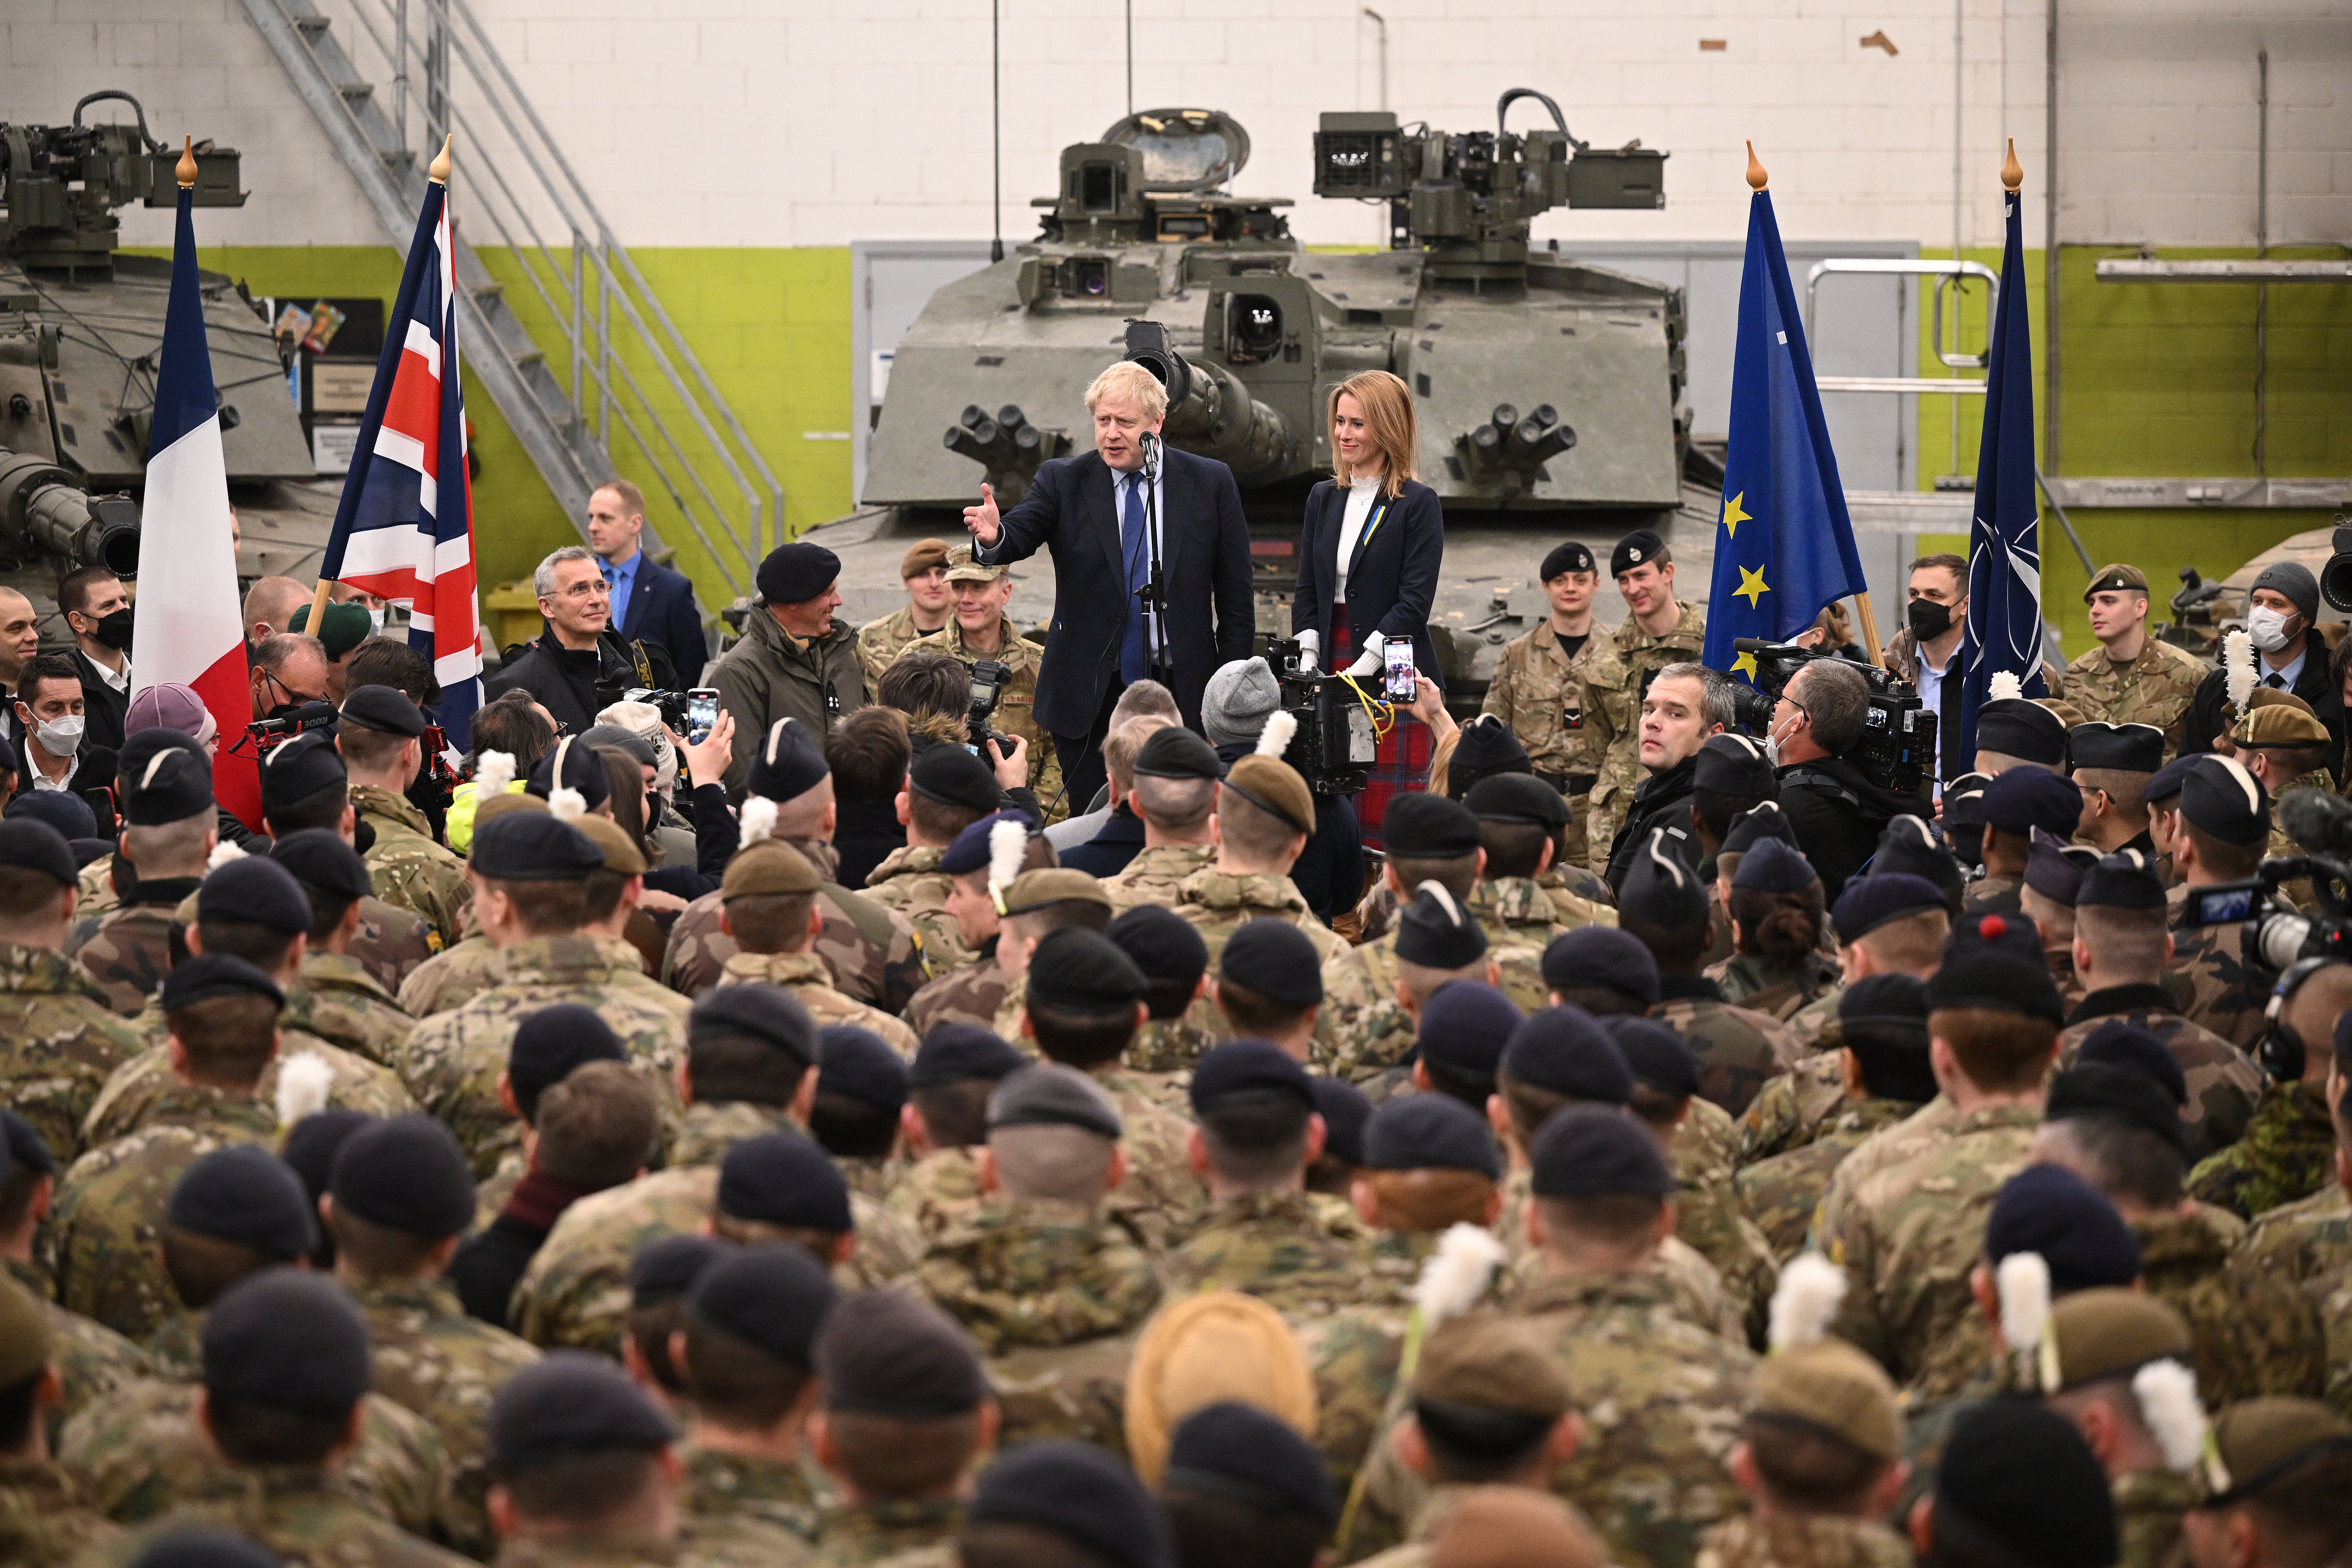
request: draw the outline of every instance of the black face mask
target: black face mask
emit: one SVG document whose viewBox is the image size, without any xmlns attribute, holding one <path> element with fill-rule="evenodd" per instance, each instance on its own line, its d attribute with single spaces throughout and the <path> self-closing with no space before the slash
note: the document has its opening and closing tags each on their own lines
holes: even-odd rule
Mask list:
<svg viewBox="0 0 2352 1568">
<path fill-rule="evenodd" d="M 104 647 L 116 651 L 127 650 L 133 642 L 133 609 L 126 605 L 96 621 L 90 635 Z"/>
<path fill-rule="evenodd" d="M 1906 612 L 1908 624 L 1916 637 L 1923 642 L 1931 641 L 1947 634 L 1954 622 L 1950 607 L 1938 602 L 1925 598 L 1909 600 Z"/>
</svg>

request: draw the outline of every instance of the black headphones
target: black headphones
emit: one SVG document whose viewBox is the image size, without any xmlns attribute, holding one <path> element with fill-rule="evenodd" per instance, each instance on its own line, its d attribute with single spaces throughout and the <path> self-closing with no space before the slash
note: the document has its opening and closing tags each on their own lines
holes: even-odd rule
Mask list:
<svg viewBox="0 0 2352 1568">
<path fill-rule="evenodd" d="M 2284 1084 L 2298 1083 L 2305 1075 L 2308 1048 L 2297 1031 L 2283 1018 L 2284 1006 L 2312 973 L 2340 960 L 2317 957 L 2298 960 L 2280 974 L 2266 1007 L 2267 1028 L 2256 1044 L 2254 1055 L 2259 1064 L 2274 1081 Z"/>
</svg>

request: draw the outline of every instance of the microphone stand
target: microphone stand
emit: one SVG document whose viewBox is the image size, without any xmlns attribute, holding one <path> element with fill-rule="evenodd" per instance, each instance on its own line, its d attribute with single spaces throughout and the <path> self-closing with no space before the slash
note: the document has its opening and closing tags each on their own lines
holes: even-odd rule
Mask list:
<svg viewBox="0 0 2352 1568">
<path fill-rule="evenodd" d="M 1148 571 L 1146 585 L 1136 593 L 1146 618 L 1147 655 L 1152 679 L 1173 689 L 1172 661 L 1166 647 L 1164 617 L 1166 600 L 1157 499 L 1160 486 L 1161 443 L 1157 436 L 1147 431 L 1141 437 L 1145 489 Z"/>
</svg>

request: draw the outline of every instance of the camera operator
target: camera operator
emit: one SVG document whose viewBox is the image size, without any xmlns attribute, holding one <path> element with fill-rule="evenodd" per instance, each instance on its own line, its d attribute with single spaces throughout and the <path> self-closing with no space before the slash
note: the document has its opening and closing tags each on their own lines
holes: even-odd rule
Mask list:
<svg viewBox="0 0 2352 1568">
<path fill-rule="evenodd" d="M 2276 981 L 2276 1012 L 2253 1053 L 2273 1079 L 2263 1092 L 2243 1138 L 2197 1164 L 2188 1174 L 2187 1195 L 2249 1218 L 2321 1191 L 2336 1173 L 2335 1128 L 2325 1091 L 2338 1022 L 2352 1006 L 2352 963 L 2315 959 L 2296 963 Z"/>
<path fill-rule="evenodd" d="M 548 710 L 562 734 L 579 736 L 594 724 L 596 712 L 635 688 L 670 689 L 677 679 L 667 653 L 656 645 L 626 642 L 611 625 L 610 590 L 599 557 L 584 546 L 572 545 L 553 552 L 534 570 L 533 585 L 546 626 L 541 636 L 527 645 L 505 650 L 499 673 L 486 685 L 490 697 L 522 689 Z"/>
<path fill-rule="evenodd" d="M 1695 870 L 1700 851 L 1690 821 L 1697 755 L 1709 737 L 1725 731 L 1735 719 L 1734 692 L 1727 678 L 1697 663 L 1669 663 L 1657 670 L 1643 696 L 1636 732 L 1637 758 L 1648 775 L 1635 789 L 1608 857 L 1606 879 L 1612 890 L 1621 891 L 1635 854 L 1649 843 L 1653 830 L 1664 830 L 1668 846 Z"/>
<path fill-rule="evenodd" d="M 2313 633 L 2320 599 L 2316 581 L 2310 570 L 2294 562 L 2275 562 L 2256 576 L 2249 595 L 2246 628 L 2258 656 L 2254 666 L 2259 688 L 2288 690 L 2305 701 L 2334 736 L 2341 737 L 2345 708 L 2329 670 L 2328 649 Z M 2231 718 L 2225 668 L 2216 668 L 2206 677 L 2189 703 L 2179 747 L 2183 753 L 2211 752 Z"/>
<path fill-rule="evenodd" d="M 1929 808 L 1924 795 L 1877 786 L 1845 756 L 1862 741 L 1869 714 L 1869 689 L 1861 672 L 1839 663 L 1819 659 L 1802 666 L 1790 679 L 1775 706 L 1766 739 L 1777 764 L 1781 806 L 1796 834 L 1798 846 L 1822 878 L 1825 899 L 1832 903 L 1847 881 L 1873 855 L 1881 830 L 1896 815 L 1927 816 Z"/>
<path fill-rule="evenodd" d="M 1363 853 L 1360 827 L 1352 802 L 1344 795 L 1314 795 L 1315 828 L 1288 874 L 1318 920 L 1328 925 L 1335 910 L 1350 910 L 1363 892 Z M 1280 686 L 1265 658 L 1262 657 L 1231 662 L 1217 669 L 1203 686 L 1201 710 L 1203 730 L 1220 760 L 1228 765 L 1253 752 L 1270 716 L 1281 706 Z"/>
<path fill-rule="evenodd" d="M 909 642 L 906 651 L 943 653 L 974 671 L 983 660 L 999 663 L 1011 672 L 999 689 L 993 715 L 981 716 L 993 731 L 1025 741 L 1028 752 L 1028 786 L 1046 807 L 1048 823 L 1061 821 L 1074 807 L 1062 799 L 1062 774 L 1057 754 L 1035 722 L 1034 703 L 1043 648 L 1021 636 L 1005 612 L 1014 588 L 1009 568 L 976 563 L 969 546 L 960 546 L 949 553 L 946 577 L 954 608 L 946 626 Z"/>
</svg>

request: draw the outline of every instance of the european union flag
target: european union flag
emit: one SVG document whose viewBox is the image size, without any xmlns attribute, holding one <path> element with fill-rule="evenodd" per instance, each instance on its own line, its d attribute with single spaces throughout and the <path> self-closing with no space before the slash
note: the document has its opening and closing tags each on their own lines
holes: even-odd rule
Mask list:
<svg viewBox="0 0 2352 1568">
<path fill-rule="evenodd" d="M 1734 652 L 1735 637 L 1786 640 L 1809 627 L 1824 606 L 1866 588 L 1769 193 L 1759 189 L 1753 195 L 1740 299 L 1725 479 L 1702 662 L 1754 679 L 1754 659 Z"/>
</svg>

